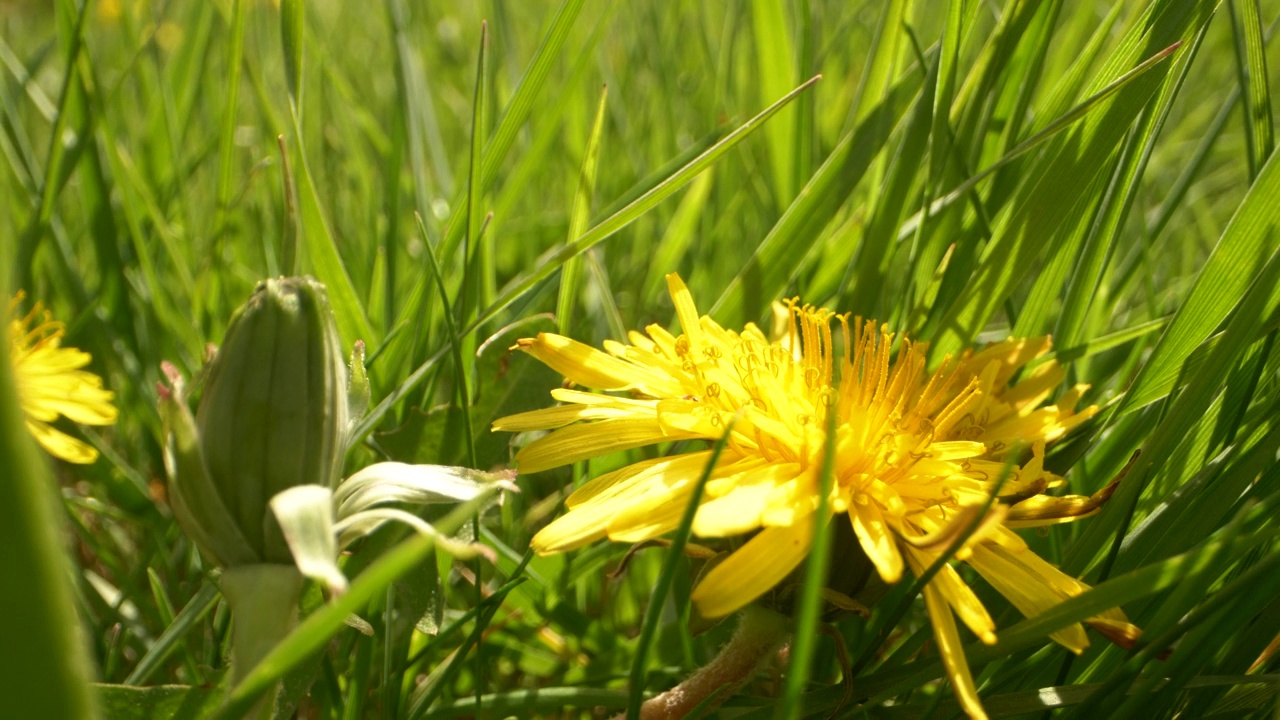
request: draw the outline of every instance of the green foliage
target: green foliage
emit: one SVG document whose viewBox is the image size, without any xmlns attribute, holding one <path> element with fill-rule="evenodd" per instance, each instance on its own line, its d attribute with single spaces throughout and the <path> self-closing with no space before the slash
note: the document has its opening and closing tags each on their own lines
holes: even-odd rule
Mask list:
<svg viewBox="0 0 1280 720">
<path fill-rule="evenodd" d="M 98 679 L 98 705 L 113 717 L 196 717 L 217 707 L 230 633 L 225 607 L 166 501 L 156 386 L 165 360 L 198 377 L 207 343 L 223 336 L 233 309 L 263 277 L 309 272 L 327 285 L 344 346 L 365 342 L 373 408 L 358 424 L 348 470 L 379 460 L 497 467 L 510 462 L 514 438 L 488 432 L 494 418 L 547 405 L 561 378 L 510 347 L 519 338 L 557 329 L 591 345 L 674 317 L 661 278 L 679 271 L 701 305 L 726 326 L 768 322 L 770 301 L 786 296 L 884 321 L 931 343 L 931 360 L 1005 334 L 1055 334 L 1056 353 L 1104 412 L 1051 450 L 1048 462 L 1079 494 L 1098 491 L 1141 453 L 1099 516 L 1025 536 L 1039 553 L 1096 588 L 1030 620 L 977 580 L 972 584 L 997 621 L 999 643 L 966 649 L 991 716 L 1044 712 L 1141 717 L 1271 715 L 1277 695 L 1280 402 L 1280 174 L 1274 154 L 1275 0 L 841 2 L 818 0 L 467 3 L 60 0 L 5 7 L 0 42 L 0 282 L 47 303 L 117 396 L 120 423 L 83 434 L 104 452 L 95 466 L 55 468 L 73 537 L 75 593 Z M 464 565 L 394 528 L 379 529 L 344 561 L 352 590 L 334 603 L 309 590 L 301 626 L 219 711 L 229 717 L 284 677 L 287 695 L 324 718 L 544 715 L 625 709 L 631 676 L 649 693 L 669 687 L 716 652 L 730 628 L 688 633 L 688 598 L 701 562 L 643 548 L 613 577 L 628 548 L 604 542 L 564 556 L 529 557 L 524 549 L 574 483 L 646 456 L 639 451 L 517 479 L 522 490 L 463 529 L 497 551 L 496 564 Z M 836 618 L 832 636 L 806 634 L 786 686 L 763 676 L 720 711 L 736 717 L 945 716 L 957 714 L 920 602 L 899 585 L 866 618 Z M 1045 642 L 1049 632 L 1118 603 L 1146 633 L 1133 650 L 1100 638 L 1079 658 Z M 819 618 L 815 580 L 797 613 L 812 628 Z M 7 423 L 2 443 L 21 437 L 21 424 Z M 362 617 L 372 636 L 343 624 Z"/>
</svg>

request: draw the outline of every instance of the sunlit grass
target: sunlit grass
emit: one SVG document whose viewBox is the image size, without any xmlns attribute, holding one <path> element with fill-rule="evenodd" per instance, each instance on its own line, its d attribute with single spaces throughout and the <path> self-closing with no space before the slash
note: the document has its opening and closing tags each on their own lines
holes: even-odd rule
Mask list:
<svg viewBox="0 0 1280 720">
<path fill-rule="evenodd" d="M 65 344 L 88 351 L 120 411 L 114 427 L 57 426 L 101 452 L 94 465 L 74 466 L 30 455 L 58 483 L 75 580 L 72 589 L 106 717 L 216 710 L 226 691 L 228 615 L 193 544 L 180 533 L 167 500 L 156 389 L 165 360 L 191 378 L 261 278 L 307 272 L 327 285 L 344 346 L 364 341 L 373 398 L 347 469 L 382 460 L 498 468 L 529 438 L 488 432 L 493 419 L 543 406 L 562 378 L 509 346 L 546 330 L 595 346 L 652 323 L 677 328 L 662 278 L 676 271 L 723 327 L 770 326 L 770 301 L 788 297 L 878 320 L 929 343 L 932 363 L 982 341 L 1053 334 L 1055 355 L 1100 414 L 1050 449 L 1046 465 L 1081 496 L 1101 490 L 1142 451 L 1097 517 L 1022 535 L 1036 552 L 1096 589 L 1028 621 L 979 577 L 966 575 L 998 627 L 993 647 L 962 634 L 982 702 L 993 717 L 1046 710 L 1082 717 L 1269 716 L 1275 706 L 1280 611 L 1274 509 L 1279 497 L 1280 169 L 1275 168 L 1271 31 L 1280 9 L 1273 0 L 1110 2 L 584 2 L 459 3 L 53 1 L 0 8 L 0 298 L 19 287 L 66 323 Z M 496 564 L 453 563 L 385 528 L 356 547 L 342 568 L 362 594 L 328 608 L 316 587 L 303 597 L 303 631 L 256 680 L 262 688 L 288 670 L 285 686 L 306 717 L 413 717 L 545 715 L 622 712 L 634 667 L 646 669 L 645 692 L 664 691 L 710 658 L 732 633 L 732 621 L 693 636 L 686 625 L 699 563 L 643 548 L 612 578 L 629 547 L 604 543 L 550 558 L 526 553 L 575 483 L 684 446 L 625 452 L 530 476 L 471 531 L 498 553 Z M 921 598 L 902 582 L 874 597 L 871 617 L 824 615 L 836 632 L 807 639 L 808 677 L 761 675 L 720 711 L 725 717 L 956 716 Z M 1119 604 L 1146 634 L 1131 651 L 1097 637 L 1080 657 L 1047 643 L 1049 633 Z M 26 642 L 0 643 L 7 669 L 62 630 L 0 606 Z M 44 472 L 17 473 L 7 453 L 0 474 L 34 502 L 53 494 Z M 0 522 L 4 546 L 53 557 L 52 539 Z M 49 586 L 6 575 L 0 583 L 30 590 L 13 598 L 57 604 Z M 4 696 L 40 698 L 34 684 L 10 669 L 0 673 Z M 45 675 L 46 700 L 81 680 L 67 667 Z M 5 407 L 5 452 L 27 440 Z M 352 609 L 374 627 L 369 636 L 338 623 Z M 647 610 L 653 587 L 670 588 L 660 612 Z"/>
</svg>

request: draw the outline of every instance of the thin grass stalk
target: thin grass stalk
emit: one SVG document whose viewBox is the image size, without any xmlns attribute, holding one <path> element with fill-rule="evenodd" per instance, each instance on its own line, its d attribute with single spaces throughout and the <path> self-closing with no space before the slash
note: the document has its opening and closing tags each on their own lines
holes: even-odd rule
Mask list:
<svg viewBox="0 0 1280 720">
<path fill-rule="evenodd" d="M 663 563 L 661 571 L 649 600 L 629 676 L 630 682 L 626 718 L 641 718 L 641 700 L 643 693 L 649 653 L 660 622 L 665 601 L 692 531 L 692 527 L 706 484 L 714 470 L 736 422 L 736 418 L 729 422 L 723 434 L 713 447 L 707 463 L 698 481 L 692 491 L 678 527 L 673 535 Z"/>
<path fill-rule="evenodd" d="M 58 100 L 58 107 L 50 137 L 48 153 L 37 206 L 18 242 L 15 266 L 16 274 L 15 281 L 22 287 L 31 287 L 32 266 L 38 246 L 50 224 L 54 214 L 54 203 L 62 187 L 62 182 L 70 176 L 62 167 L 66 154 L 66 145 L 62 140 L 68 129 L 70 104 L 78 78 L 79 55 L 84 46 L 84 31 L 90 3 L 84 2 L 77 12 L 64 71 L 62 75 L 63 81 Z"/>
<path fill-rule="evenodd" d="M 184 635 L 195 627 L 217 604 L 219 594 L 216 586 L 212 581 L 206 580 L 199 590 L 176 616 L 123 682 L 126 685 L 142 685 L 161 667 L 164 662 L 183 640 Z"/>
<path fill-rule="evenodd" d="M 828 408 L 826 428 L 826 442 L 822 465 L 817 480 L 819 489 L 817 506 L 815 510 L 814 535 L 806 561 L 802 590 L 797 606 L 796 627 L 791 649 L 786 683 L 776 717 L 789 719 L 802 717 L 804 708 L 802 694 L 810 678 L 822 607 L 822 590 L 826 584 L 829 571 L 832 540 L 830 529 L 832 520 L 829 508 L 831 490 L 833 486 L 836 451 L 836 413 L 834 408 Z"/>
<path fill-rule="evenodd" d="M 460 670 L 468 648 L 475 644 L 478 649 L 483 631 L 508 594 L 527 579 L 522 574 L 533 555 L 532 551 L 528 551 L 513 572 L 511 578 L 481 603 L 474 606 L 455 624 L 441 633 L 438 639 L 442 640 L 455 629 L 461 627 L 464 621 L 474 616 L 477 622 L 468 637 L 454 652 L 443 670 L 434 682 L 429 682 L 420 687 L 414 698 L 408 713 L 409 720 L 418 720 L 425 715 Z M 479 707 L 483 699 L 473 697 L 470 701 Z"/>
</svg>

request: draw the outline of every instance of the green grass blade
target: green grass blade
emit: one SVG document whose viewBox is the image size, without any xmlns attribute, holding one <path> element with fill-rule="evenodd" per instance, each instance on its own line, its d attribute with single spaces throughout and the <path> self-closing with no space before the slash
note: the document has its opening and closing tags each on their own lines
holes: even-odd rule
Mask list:
<svg viewBox="0 0 1280 720">
<path fill-rule="evenodd" d="M 874 208 L 863 232 L 852 272 L 844 282 L 843 296 L 838 305 L 867 317 L 886 318 L 891 294 L 888 287 L 891 270 L 890 264 L 897 247 L 896 232 L 907 209 L 915 204 L 914 193 L 918 193 L 922 172 L 930 167 L 925 158 L 931 147 L 930 134 L 935 114 L 936 84 L 940 64 L 936 58 L 927 67 L 923 85 L 904 128 L 883 180 L 873 195 Z M 944 147 L 936 147 L 936 152 L 946 152 Z M 934 135 L 936 145 L 942 144 Z"/>
<path fill-rule="evenodd" d="M 1180 552 L 1185 552 L 1212 535 L 1240 503 L 1229 503 L 1228 498 L 1238 497 L 1254 499 L 1257 487 L 1254 481 L 1265 473 L 1275 471 L 1269 464 L 1280 444 L 1280 428 L 1273 427 L 1256 441 L 1234 445 L 1209 462 L 1138 523 L 1126 539 L 1116 564 L 1120 570 L 1127 571 Z"/>
<path fill-rule="evenodd" d="M 305 0 L 282 0 L 280 5 L 281 23 L 281 38 L 284 61 L 285 77 L 289 98 L 293 112 L 301 115 L 303 106 L 302 96 L 305 22 Z"/>
<path fill-rule="evenodd" d="M 728 127 L 720 126 L 707 133 L 638 181 L 598 212 L 596 216 L 596 224 L 603 220 L 616 214 L 625 207 L 652 190 L 676 172 L 710 149 L 730 132 Z M 666 274 L 658 274 L 660 285 Z"/>
<path fill-rule="evenodd" d="M 539 716 L 549 716 L 569 708 L 601 708 L 622 710 L 626 705 L 627 697 L 624 691 L 575 686 L 571 687 L 545 687 L 488 694 L 481 698 L 484 710 L 509 716 L 517 716 L 521 713 L 532 713 Z M 476 717 L 476 698 L 462 698 L 448 706 L 435 709 L 421 716 L 426 720 L 442 720 L 446 718 L 463 718 Z"/>
<path fill-rule="evenodd" d="M 1124 72 L 1117 77 L 1125 83 L 1117 87 L 1113 81 L 1105 86 L 1113 94 L 1097 104 L 1074 131 L 1054 141 L 1044 168 L 1036 172 L 1039 181 L 1027 182 L 1027 191 L 1001 223 L 985 249 L 975 274 L 955 301 L 940 318 L 939 336 L 931 350 L 937 358 L 953 353 L 970 344 L 977 333 L 1001 305 L 1023 273 L 1046 248 L 1059 246 L 1059 235 L 1069 228 L 1069 222 L 1085 209 L 1090 187 L 1106 160 L 1168 72 L 1169 63 L 1159 63 L 1183 34 L 1199 27 L 1185 14 L 1167 13 L 1160 18 L 1164 21 L 1170 14 L 1179 15 L 1152 28 L 1145 40 L 1161 48 L 1148 56 L 1155 64 L 1147 65 L 1144 72 Z"/>
<path fill-rule="evenodd" d="M 832 218 L 882 149 L 887 138 L 906 110 L 909 101 L 918 91 L 920 78 L 908 76 L 897 83 L 852 132 L 844 136 L 762 242 L 750 259 L 729 284 L 711 310 L 711 314 L 728 327 L 759 317 L 765 305 L 780 295 L 819 236 L 822 228 Z"/>
<path fill-rule="evenodd" d="M 1209 354 L 1204 363 L 1189 379 L 1186 388 L 1176 399 L 1161 423 L 1152 434 L 1130 472 L 1135 481 L 1122 483 L 1107 507 L 1072 548 L 1071 557 L 1078 563 L 1101 546 L 1103 539 L 1115 533 L 1110 553 L 1102 568 L 1104 578 L 1119 551 L 1132 512 L 1143 486 L 1141 480 L 1168 460 L 1193 426 L 1202 419 L 1225 379 L 1221 369 L 1231 367 L 1256 339 L 1258 326 L 1274 320 L 1274 314 L 1280 303 L 1280 251 L 1273 251 L 1266 265 L 1256 274 L 1253 284 L 1241 298 L 1221 339 Z M 1178 321 L 1176 317 L 1163 339 L 1172 333 Z M 1277 229 L 1273 227 L 1265 236 L 1274 237 Z M 1254 274 L 1242 269 L 1242 274 Z"/>
<path fill-rule="evenodd" d="M 950 119 L 957 114 L 956 93 L 960 47 L 963 34 L 964 15 L 962 2 L 951 2 L 949 6 L 936 61 L 930 68 L 930 77 L 922 94 L 921 112 L 927 104 L 931 113 L 928 170 L 919 192 L 920 202 L 900 200 L 901 208 L 892 227 L 868 236 L 868 240 L 888 244 L 896 236 L 905 209 L 917 204 L 927 211 L 935 191 L 939 188 L 951 164 L 963 175 L 968 175 L 968 165 Z M 927 294 L 935 298 L 937 288 L 932 277 L 939 265 L 948 261 L 952 252 L 950 238 L 941 232 L 926 234 L 926 223 L 922 221 L 917 227 L 905 260 L 907 267 L 891 274 L 902 287 L 890 290 L 888 278 L 874 282 L 883 289 L 880 294 L 866 294 L 869 289 L 856 279 L 852 291 L 864 293 L 862 302 L 855 301 L 841 306 L 855 308 L 867 315 L 888 318 L 903 331 L 911 332 L 915 330 L 914 311 Z M 898 296 L 897 307 L 890 312 L 887 302 L 878 306 L 866 304 L 866 299 L 876 299 L 890 293 Z M 994 33 L 993 42 L 1003 35 L 1006 23 L 1017 22 L 1018 12 L 1008 12 Z M 989 225 L 985 209 L 975 193 L 972 204 L 981 225 Z M 984 52 L 977 64 L 991 61 L 993 54 Z M 922 58 L 923 53 L 912 35 L 917 55 Z M 910 144 L 904 140 L 903 148 L 909 148 Z"/>
<path fill-rule="evenodd" d="M 491 187 L 498 176 L 498 171 L 529 117 L 553 66 L 559 61 L 570 31 L 586 0 L 565 0 L 558 10 L 505 110 L 501 114 L 484 150 L 480 182 L 482 187 Z M 424 275 L 415 283 L 395 325 L 416 321 L 426 315 L 427 302 L 430 295 L 428 282 Z M 465 223 L 453 222 L 447 225 L 440 246 L 442 259 L 447 262 L 453 258 L 468 228 Z M 455 199 L 450 208 L 462 207 L 469 200 L 464 196 Z M 413 338 L 405 338 L 402 342 L 411 346 L 415 344 Z M 420 192 L 418 199 L 421 204 L 426 197 Z M 463 335 L 468 334 L 474 330 L 468 326 Z M 418 212 L 426 212 L 428 207 L 420 207 Z"/>
<path fill-rule="evenodd" d="M 951 155 L 952 132 L 950 125 L 956 88 L 963 30 L 963 12 L 965 3 L 960 0 L 952 0 L 948 3 L 946 18 L 937 60 L 937 76 L 932 103 L 932 140 L 935 145 L 930 156 L 930 177 L 933 181 L 939 178 L 942 168 Z"/>
<path fill-rule="evenodd" d="M 469 332 L 490 319 L 560 268 L 563 263 L 609 237 L 682 188 L 740 142 L 758 129 L 770 118 L 820 79 L 816 77 L 804 83 L 749 120 L 643 195 L 593 227 L 575 241 L 552 255 L 546 262 L 509 288 L 474 322 L 463 332 Z"/>
<path fill-rule="evenodd" d="M 489 187 L 496 178 L 500 166 L 535 107 L 535 103 L 552 68 L 559 61 L 570 31 L 586 0 L 565 0 L 554 17 L 518 87 L 499 119 L 493 134 L 484 150 L 484 160 L 481 184 Z M 453 222 L 444 238 L 442 257 L 450 257 L 463 235 L 463 228 Z"/>
<path fill-rule="evenodd" d="M 756 64 L 760 90 L 764 99 L 780 97 L 797 82 L 793 49 L 787 31 L 786 11 L 782 0 L 761 0 L 751 5 L 751 14 Z M 778 116 L 764 131 L 770 163 L 770 179 L 776 204 L 780 207 L 790 204 L 794 196 L 795 139 L 801 130 L 797 126 L 798 116 L 796 106 L 781 110 Z"/>
<path fill-rule="evenodd" d="M 297 174 L 295 181 L 298 196 L 299 224 L 302 239 L 301 247 L 318 280 L 325 284 L 344 344 L 349 346 L 356 340 L 364 340 L 369 346 L 376 346 L 378 339 L 364 311 L 364 306 L 356 292 L 323 211 L 323 206 L 314 182 L 306 150 L 302 123 L 303 107 L 301 100 L 303 43 L 304 37 L 303 0 L 284 0 L 281 11 L 282 39 L 290 93 L 290 105 L 295 142 L 298 149 Z"/>
<path fill-rule="evenodd" d="M 1280 224 L 1280 164 L 1273 156 L 1263 168 L 1205 263 L 1190 292 L 1140 372 L 1126 393 L 1120 413 L 1132 412 L 1166 395 L 1174 388 L 1183 363 L 1196 347 L 1206 340 L 1238 303 L 1276 245 Z"/>
<path fill-rule="evenodd" d="M 821 141 L 816 120 L 817 97 L 811 94 L 799 99 L 795 106 L 794 134 L 790 139 L 792 145 L 791 188 L 800 188 L 812 173 L 815 159 L 815 148 Z M 811 77 L 820 71 L 816 57 L 818 28 L 819 21 L 810 0 L 797 0 L 793 14 L 795 21 L 795 66 L 790 83 L 801 77 Z M 788 196 L 788 203 L 795 198 Z"/>
<path fill-rule="evenodd" d="M 33 79 L 21 60 L 14 52 L 10 44 L 0 37 L 0 60 L 11 73 L 15 82 L 22 87 L 42 118 L 51 123 L 55 120 L 58 111 L 54 102 Z"/>
<path fill-rule="evenodd" d="M 662 568 L 649 598 L 629 675 L 629 688 L 626 716 L 632 718 L 639 718 L 651 648 L 662 619 L 664 606 L 674 578 L 684 557 L 684 551 L 692 532 L 692 526 L 703 496 L 705 486 L 715 469 L 720 456 L 727 443 L 736 421 L 736 417 L 729 421 L 723 434 L 712 447 L 710 456 L 697 482 L 691 489 L 680 523 L 672 535 L 663 560 Z"/>
<path fill-rule="evenodd" d="M 595 251 L 588 251 L 585 255 L 589 272 L 597 294 L 600 299 L 600 311 L 604 316 L 604 320 L 612 336 L 618 338 L 627 337 L 628 329 L 623 320 L 614 295 L 614 285 Z"/>
<path fill-rule="evenodd" d="M 1245 0 L 1227 5 L 1236 41 L 1237 66 L 1241 77 L 1241 85 L 1246 91 L 1245 115 L 1247 160 L 1251 178 L 1255 177 L 1270 156 L 1274 148 L 1274 131 L 1260 5 L 1259 0 Z"/>
<path fill-rule="evenodd" d="M 571 243 L 583 234 L 587 228 L 594 191 L 600 151 L 600 143 L 603 133 L 607 96 L 607 86 L 602 90 L 595 117 L 583 157 L 578 184 L 570 213 L 566 243 Z M 582 256 L 567 260 L 562 269 L 556 314 L 558 333 L 569 337 L 572 333 L 573 315 L 579 295 Z"/>
<path fill-rule="evenodd" d="M 1204 132 L 1194 151 L 1190 154 L 1182 171 L 1174 181 L 1171 190 L 1154 213 L 1154 218 L 1149 225 L 1148 232 L 1154 236 L 1160 236 L 1177 210 L 1185 206 L 1186 197 L 1194 182 L 1200 177 L 1206 162 L 1225 127 L 1242 95 L 1239 88 L 1235 88 L 1222 103 L 1217 114 Z"/>
<path fill-rule="evenodd" d="M 1153 690 L 1152 683 L 1140 683 L 1122 704 L 1117 702 L 1131 680 L 1136 679 L 1143 668 L 1181 638 L 1180 649 L 1186 649 L 1172 658 L 1161 671 L 1168 672 L 1179 666 L 1186 668 L 1212 652 L 1212 647 L 1200 647 L 1193 641 L 1199 626 L 1220 611 L 1227 616 L 1253 617 L 1261 609 L 1259 599 L 1268 603 L 1280 588 L 1280 573 L 1275 571 L 1280 564 L 1280 554 L 1272 553 L 1267 558 L 1214 593 L 1209 594 L 1193 611 L 1184 615 L 1169 629 L 1147 641 L 1142 650 L 1129 659 L 1121 672 L 1114 672 L 1087 700 L 1074 710 L 1073 715 L 1084 718 L 1093 717 L 1100 712 L 1115 713 L 1116 717 L 1145 717 L 1150 708 L 1149 693 Z M 1170 672 L 1175 687 L 1182 684 L 1190 673 L 1180 673 Z M 1251 588 L 1258 590 L 1250 598 L 1245 592 Z"/>
<path fill-rule="evenodd" d="M 216 711 L 221 694 L 215 689 L 202 687 L 168 685 L 144 688 L 118 685 L 96 684 L 94 688 L 97 700 L 105 715 L 113 720 L 148 720 L 152 718 L 165 718 L 169 720 L 199 720 Z"/>
<path fill-rule="evenodd" d="M 464 248 L 465 267 L 462 286 L 460 307 L 461 321 L 466 322 L 479 308 L 484 307 L 491 301 L 494 288 L 492 240 L 483 236 L 484 213 L 482 207 L 484 187 L 482 169 L 486 130 L 486 114 L 489 93 L 488 82 L 488 23 L 482 23 L 476 69 L 476 81 L 472 100 L 471 137 L 467 189 Z"/>
<path fill-rule="evenodd" d="M 1163 87 L 1154 106 L 1144 115 L 1142 122 L 1126 143 L 1117 168 L 1102 198 L 1096 221 L 1089 227 L 1079 252 L 1060 254 L 1063 264 L 1070 263 L 1072 267 L 1058 318 L 1053 327 L 1054 341 L 1072 345 L 1079 342 L 1086 317 L 1103 279 L 1103 272 L 1113 253 L 1131 209 L 1138 195 L 1141 183 L 1157 141 L 1204 38 L 1203 30 L 1196 37 L 1180 68 Z M 1025 304 L 1013 334 L 1025 337 L 1044 332 L 1052 313 L 1052 302 L 1046 297 L 1036 307 L 1029 307 Z M 1056 287 L 1049 289 L 1055 299 L 1058 293 Z"/>
<path fill-rule="evenodd" d="M 72 115 L 72 103 L 79 88 L 78 72 L 79 56 L 84 47 L 85 20 L 90 3 L 83 3 L 76 14 L 74 28 L 70 36 L 62 87 L 58 98 L 57 113 L 51 133 L 38 204 L 18 242 L 15 266 L 17 283 L 22 286 L 29 285 L 35 253 L 54 211 L 54 202 L 65 182 L 70 177 L 71 167 L 67 166 L 67 145 L 62 141 L 68 131 Z"/>
<path fill-rule="evenodd" d="M 692 181 L 689 190 L 680 200 L 670 220 L 666 225 L 653 253 L 653 260 L 643 283 L 641 297 L 648 298 L 660 296 L 666 274 L 682 267 L 680 261 L 697 238 L 698 224 L 708 206 L 715 175 L 715 169 L 710 169 Z"/>
<path fill-rule="evenodd" d="M 216 585 L 209 581 L 202 584 L 200 589 L 174 618 L 124 681 L 124 685 L 142 685 L 148 680 L 183 640 L 184 636 L 194 628 L 213 608 L 220 597 Z"/>
<path fill-rule="evenodd" d="M 782 718 L 800 718 L 803 712 L 802 694 L 809 683 L 823 605 L 822 590 L 826 587 L 831 563 L 832 541 L 831 523 L 845 521 L 839 514 L 833 517 L 829 507 L 829 500 L 834 483 L 836 448 L 837 413 L 828 410 L 826 426 L 826 442 L 822 463 L 816 481 L 818 500 L 814 512 L 814 534 L 808 554 L 804 562 L 804 574 L 796 612 L 796 624 L 792 643 L 785 687 L 775 717 Z"/>
<path fill-rule="evenodd" d="M 4 652 L 0 653 L 0 689 L 8 706 L 34 718 L 93 718 L 98 715 L 87 684 L 91 673 L 69 582 L 68 559 L 62 550 L 60 503 L 48 459 L 40 454 L 29 436 L 18 398 L 9 342 L 0 342 L 0 456 L 6 469 L 6 500 L 0 504 L 0 532 L 5 549 L 0 555 L 0 615 L 14 620 L 6 635 Z M 0 273 L 0 297 L 8 298 L 7 277 Z"/>
<path fill-rule="evenodd" d="M 463 644 L 463 648 L 478 647 L 487 626 L 509 593 L 520 586 L 527 579 L 522 574 L 526 566 L 534 554 L 529 550 L 514 570 L 510 579 L 474 608 L 467 613 L 475 615 L 476 623 L 469 636 Z M 460 652 L 453 654 L 448 663 L 434 682 L 425 683 L 418 688 L 407 716 L 411 720 L 422 718 L 461 667 L 466 653 Z M 472 695 L 470 705 L 473 713 L 482 707 L 483 695 Z"/>
<path fill-rule="evenodd" d="M 453 363 L 459 408 L 462 414 L 468 462 L 471 467 L 475 467 L 476 462 L 470 403 L 471 395 L 469 388 L 467 367 L 464 359 L 462 338 L 457 334 L 448 292 L 441 267 L 433 249 L 424 223 L 420 214 L 414 214 L 418 227 L 426 247 L 425 253 L 440 300 L 448 339 L 448 347 Z"/>
<path fill-rule="evenodd" d="M 1081 344 L 1056 348 L 1051 354 L 1060 363 L 1065 364 L 1081 358 L 1092 356 L 1115 348 L 1165 328 L 1170 323 L 1170 318 L 1158 318 L 1121 330 L 1089 340 Z"/>
<path fill-rule="evenodd" d="M 934 215 L 965 197 L 984 180 L 1008 166 L 1086 117 L 1132 81 L 1158 65 L 1173 54 L 1178 48 L 1174 46 L 1164 49 L 1151 56 L 1075 105 L 1055 117 L 1043 127 L 1004 153 L 995 161 L 933 201 L 929 208 L 929 214 Z M 902 233 L 914 230 L 921 219 L 917 215 L 904 224 Z"/>
<path fill-rule="evenodd" d="M 356 444 L 364 440 L 373 430 L 407 395 L 415 390 L 433 371 L 437 370 L 437 365 L 451 350 L 451 345 L 444 345 L 429 357 L 402 381 L 386 396 L 378 404 L 371 408 L 352 430 L 350 442 Z"/>
<path fill-rule="evenodd" d="M 219 170 L 216 193 L 216 213 L 213 232 L 215 240 L 212 251 L 216 256 L 219 252 L 219 242 L 223 235 L 232 194 L 232 181 L 234 161 L 233 145 L 235 130 L 238 123 L 237 113 L 245 26 L 245 0 L 233 0 L 228 57 L 228 80 L 219 141 Z"/>
<path fill-rule="evenodd" d="M 522 78 L 510 102 L 499 119 L 497 127 L 485 149 L 484 178 L 486 185 L 493 181 L 503 160 L 513 144 L 521 128 L 535 108 L 535 103 L 553 67 L 561 58 L 561 53 L 570 31 L 586 0 L 565 0 L 555 15 L 547 32 L 542 38 L 529 67 Z"/>
<path fill-rule="evenodd" d="M 278 136 L 277 141 L 280 153 L 282 177 L 282 188 L 284 200 L 284 217 L 280 241 L 279 266 L 277 271 L 283 274 L 298 275 L 302 273 L 300 265 L 301 260 L 299 250 L 305 244 L 302 239 L 303 231 L 298 215 L 299 200 L 292 165 L 289 160 L 287 142 L 283 136 Z"/>
<path fill-rule="evenodd" d="M 1031 648 L 1043 643 L 1050 633 L 1114 607 L 1122 606 L 1137 599 L 1152 596 L 1176 586 L 1187 575 L 1216 565 L 1276 536 L 1273 530 L 1261 536 L 1241 533 L 1237 527 L 1234 532 L 1196 550 L 1176 556 L 1102 583 L 1033 617 L 1000 631 L 998 641 L 993 647 L 974 642 L 964 648 L 972 668 L 976 668 L 1017 651 Z M 941 660 L 931 659 L 901 668 L 895 668 L 870 674 L 860 679 L 860 691 L 875 697 L 895 694 L 897 688 L 912 688 L 944 674 Z"/>
<path fill-rule="evenodd" d="M 871 61 L 865 65 L 852 101 L 849 114 L 845 124 L 845 132 L 849 132 L 864 122 L 884 100 L 893 94 L 894 79 L 894 69 L 901 53 L 900 48 L 905 34 L 901 30 L 904 20 L 911 6 L 910 0 L 891 0 L 881 5 L 879 18 L 868 52 Z"/>
</svg>

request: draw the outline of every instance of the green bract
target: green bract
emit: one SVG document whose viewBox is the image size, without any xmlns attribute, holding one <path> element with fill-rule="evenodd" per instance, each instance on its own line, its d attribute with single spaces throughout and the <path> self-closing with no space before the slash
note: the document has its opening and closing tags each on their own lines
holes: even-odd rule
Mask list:
<svg viewBox="0 0 1280 720">
<path fill-rule="evenodd" d="M 335 321 L 322 284 L 306 276 L 264 280 L 230 322 L 223 344 L 208 366 L 204 389 L 194 419 L 182 399 L 176 382 L 174 393 L 166 393 L 161 405 L 171 434 L 167 457 L 170 472 L 172 505 L 182 526 L 214 562 L 225 567 L 257 563 L 293 564 L 293 557 L 268 502 L 280 491 L 299 485 L 335 486 L 341 471 L 348 420 L 347 370 L 344 364 Z"/>
</svg>

